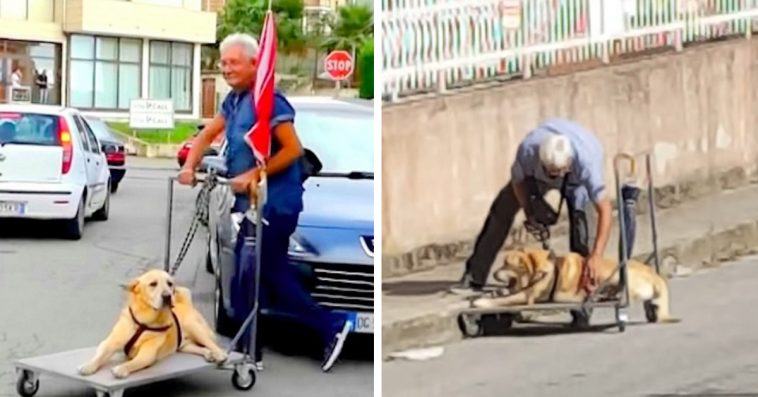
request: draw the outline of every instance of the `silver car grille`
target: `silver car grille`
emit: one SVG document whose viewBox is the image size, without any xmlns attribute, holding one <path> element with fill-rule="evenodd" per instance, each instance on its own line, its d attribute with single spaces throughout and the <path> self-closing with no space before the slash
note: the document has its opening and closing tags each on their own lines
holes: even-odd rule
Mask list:
<svg viewBox="0 0 758 397">
<path fill-rule="evenodd" d="M 311 296 L 321 305 L 329 308 L 353 311 L 373 311 L 374 292 L 374 281 L 373 266 L 367 265 L 324 264 L 319 263 L 313 265 L 314 280 L 311 291 Z"/>
</svg>

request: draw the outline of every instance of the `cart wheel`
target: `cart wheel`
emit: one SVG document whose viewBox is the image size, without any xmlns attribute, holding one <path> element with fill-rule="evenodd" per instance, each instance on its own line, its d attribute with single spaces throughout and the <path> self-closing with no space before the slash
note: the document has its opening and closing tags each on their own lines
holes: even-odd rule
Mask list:
<svg viewBox="0 0 758 397">
<path fill-rule="evenodd" d="M 650 300 L 646 300 L 643 305 L 644 305 L 645 314 L 648 321 L 648 322 L 653 323 L 657 322 L 658 316 L 657 317 L 658 307 Z"/>
<path fill-rule="evenodd" d="M 244 369 L 241 373 L 239 369 L 235 369 L 235 370 L 232 376 L 232 383 L 235 388 L 243 391 L 251 389 L 254 385 L 256 381 L 256 376 L 254 371 L 252 368 L 248 368 L 245 372 Z"/>
<path fill-rule="evenodd" d="M 474 315 L 468 315 L 463 313 L 458 316 L 458 324 L 460 329 L 464 336 L 469 338 L 478 337 L 483 335 L 483 328 L 480 316 Z"/>
<path fill-rule="evenodd" d="M 625 332 L 626 326 L 626 324 L 628 320 L 628 316 L 626 312 L 619 308 L 615 308 L 615 315 L 617 323 L 618 328 L 621 333 Z"/>
<path fill-rule="evenodd" d="M 512 328 L 513 320 L 514 316 L 509 313 L 504 313 L 500 314 L 490 314 L 482 316 L 479 322 L 481 325 L 482 330 L 482 334 L 486 334 L 488 335 L 495 334 L 499 334 L 508 329 Z"/>
<path fill-rule="evenodd" d="M 18 378 L 16 386 L 18 394 L 24 397 L 30 397 L 35 395 L 39 388 L 39 380 L 34 377 L 32 372 L 25 370 L 20 373 Z"/>
<path fill-rule="evenodd" d="M 572 310 L 570 313 L 572 318 L 571 327 L 578 328 L 582 329 L 590 327 L 590 320 L 593 310 L 592 308 L 582 308 L 584 309 Z"/>
</svg>

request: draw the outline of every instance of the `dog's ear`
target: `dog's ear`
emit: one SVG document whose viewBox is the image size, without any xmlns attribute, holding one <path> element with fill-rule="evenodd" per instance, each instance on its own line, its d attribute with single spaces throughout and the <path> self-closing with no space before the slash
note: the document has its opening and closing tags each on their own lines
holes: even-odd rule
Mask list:
<svg viewBox="0 0 758 397">
<path fill-rule="evenodd" d="M 529 250 L 525 252 L 528 260 L 528 267 L 530 270 L 530 274 L 534 275 L 539 271 L 540 265 L 549 259 L 549 252 L 542 250 Z"/>
<path fill-rule="evenodd" d="M 137 288 L 139 284 L 139 280 L 136 278 L 130 281 L 126 284 L 120 284 L 120 285 L 125 291 L 130 292 L 136 292 Z"/>
</svg>

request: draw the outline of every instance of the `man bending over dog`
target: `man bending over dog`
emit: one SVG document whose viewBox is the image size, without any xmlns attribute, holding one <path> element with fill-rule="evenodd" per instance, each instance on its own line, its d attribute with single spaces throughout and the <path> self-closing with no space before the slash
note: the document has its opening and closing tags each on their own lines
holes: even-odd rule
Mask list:
<svg viewBox="0 0 758 397">
<path fill-rule="evenodd" d="M 545 121 L 527 135 L 518 148 L 516 158 L 511 170 L 511 181 L 502 188 L 492 204 L 484 225 L 477 238 L 473 253 L 467 261 L 465 271 L 460 284 L 450 289 L 455 293 L 479 292 L 485 284 L 496 255 L 502 247 L 518 211 L 524 208 L 528 225 L 544 229 L 556 223 L 559 215 L 544 199 L 544 194 L 551 189 L 559 189 L 568 206 L 570 227 L 570 250 L 585 257 L 588 271 L 588 281 L 592 282 L 606 247 L 611 227 L 611 205 L 606 193 L 603 174 L 604 158 L 603 149 L 598 139 L 581 125 L 566 119 L 555 118 Z M 597 214 L 594 243 L 591 248 L 587 219 L 587 210 L 591 210 L 590 202 Z M 575 322 L 583 320 L 580 312 L 571 312 Z"/>
</svg>

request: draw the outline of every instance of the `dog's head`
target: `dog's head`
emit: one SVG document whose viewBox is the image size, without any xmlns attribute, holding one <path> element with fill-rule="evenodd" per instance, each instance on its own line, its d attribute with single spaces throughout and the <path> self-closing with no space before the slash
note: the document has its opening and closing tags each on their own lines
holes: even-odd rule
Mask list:
<svg viewBox="0 0 758 397">
<path fill-rule="evenodd" d="M 501 268 L 494 272 L 494 278 L 507 286 L 509 290 L 526 288 L 532 282 L 543 272 L 549 271 L 548 268 L 552 266 L 549 252 L 545 250 L 531 249 L 507 251 L 505 255 L 505 259 Z"/>
<path fill-rule="evenodd" d="M 174 303 L 175 285 L 172 277 L 166 271 L 154 269 L 145 273 L 131 281 L 127 286 L 127 290 L 133 300 L 141 301 L 156 310 L 172 307 Z"/>
</svg>

